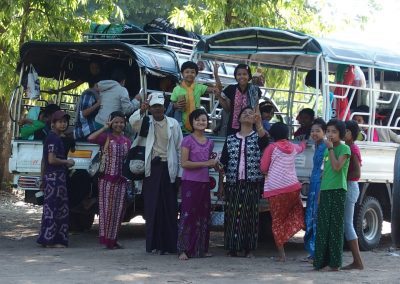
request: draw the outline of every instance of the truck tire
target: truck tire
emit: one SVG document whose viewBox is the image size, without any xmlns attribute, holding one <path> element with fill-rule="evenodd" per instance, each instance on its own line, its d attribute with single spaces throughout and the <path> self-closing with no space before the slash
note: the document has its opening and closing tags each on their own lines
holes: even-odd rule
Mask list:
<svg viewBox="0 0 400 284">
<path fill-rule="evenodd" d="M 94 218 L 95 214 L 91 212 L 84 213 L 70 212 L 69 217 L 69 231 L 80 232 L 89 230 L 92 226 L 94 221 Z"/>
<path fill-rule="evenodd" d="M 400 248 L 400 148 L 398 148 L 396 152 L 394 167 L 394 176 L 392 196 L 392 200 L 393 204 L 392 203 L 391 218 L 391 233 L 393 245 Z"/>
<path fill-rule="evenodd" d="M 379 202 L 376 198 L 368 196 L 362 201 L 361 205 L 357 206 L 355 217 L 356 217 L 355 224 L 355 229 L 358 237 L 359 245 L 360 249 L 364 251 L 372 250 L 378 246 L 381 236 L 382 225 L 383 219 L 383 214 L 381 206 Z"/>
</svg>

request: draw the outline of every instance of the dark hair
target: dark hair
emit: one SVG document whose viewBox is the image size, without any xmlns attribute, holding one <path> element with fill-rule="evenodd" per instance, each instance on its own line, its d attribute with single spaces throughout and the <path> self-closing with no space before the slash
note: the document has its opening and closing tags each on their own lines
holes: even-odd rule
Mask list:
<svg viewBox="0 0 400 284">
<path fill-rule="evenodd" d="M 309 87 L 317 88 L 316 84 L 317 72 L 314 68 L 313 70 L 310 70 L 306 75 L 305 80 L 305 84 L 308 88 Z M 319 84 L 323 83 L 322 82 L 322 74 L 323 73 L 319 72 Z M 319 89 L 319 86 L 318 87 Z"/>
<path fill-rule="evenodd" d="M 199 70 L 198 65 L 192 61 L 188 61 L 184 62 L 181 66 L 181 69 L 180 70 L 182 74 L 184 71 L 184 70 L 189 69 L 194 69 L 196 73 L 196 75 L 198 74 Z"/>
<path fill-rule="evenodd" d="M 248 72 L 249 78 L 250 81 L 252 78 L 252 76 L 250 68 L 247 64 L 239 64 L 235 67 L 234 74 L 235 79 L 237 74 L 237 73 L 239 69 L 244 69 Z"/>
<path fill-rule="evenodd" d="M 61 109 L 60 108 L 58 105 L 54 104 L 49 104 L 46 106 L 45 107 L 43 111 L 43 115 L 46 117 L 51 117 L 53 114 L 55 112 Z"/>
<path fill-rule="evenodd" d="M 353 120 L 347 120 L 349 121 L 345 121 L 345 125 L 346 129 L 348 129 L 351 133 L 353 141 L 357 140 L 358 134 L 359 136 L 360 129 L 357 122 Z"/>
<path fill-rule="evenodd" d="M 270 112 L 274 113 L 275 110 L 273 106 L 271 105 L 262 105 L 260 108 L 260 113 L 272 113 Z"/>
<path fill-rule="evenodd" d="M 126 74 L 120 69 L 114 69 L 111 75 L 111 80 L 113 80 L 119 82 L 119 83 L 123 81 L 124 80 L 126 80 Z"/>
<path fill-rule="evenodd" d="M 271 127 L 269 131 L 270 136 L 275 140 L 273 141 L 278 141 L 284 139 L 288 139 L 289 131 L 289 129 L 287 125 L 281 122 L 275 122 Z"/>
<path fill-rule="evenodd" d="M 247 106 L 245 107 L 240 111 L 238 117 L 238 119 L 239 121 L 242 114 L 245 110 L 249 109 L 254 111 L 254 110 L 251 106 Z"/>
<path fill-rule="evenodd" d="M 357 107 L 352 111 L 355 112 L 360 112 L 369 113 L 369 106 L 365 105 L 361 105 Z M 362 116 L 364 120 L 365 123 L 367 124 L 369 121 L 369 116 L 367 115 L 361 115 L 357 114 L 354 116 Z"/>
<path fill-rule="evenodd" d="M 120 117 L 124 119 L 125 122 L 125 114 L 123 112 L 119 111 L 115 111 L 111 113 L 110 116 L 110 121 L 117 117 Z"/>
<path fill-rule="evenodd" d="M 298 115 L 299 116 L 303 114 L 310 116 L 313 120 L 315 116 L 315 114 L 314 110 L 310 109 L 312 108 L 305 108 L 301 110 Z"/>
<path fill-rule="evenodd" d="M 345 136 L 346 126 L 344 122 L 340 120 L 336 119 L 332 119 L 327 123 L 327 127 L 332 126 L 334 126 L 339 132 L 339 136 L 341 140 L 343 140 Z"/>
<path fill-rule="evenodd" d="M 189 122 L 192 128 L 192 132 L 194 131 L 193 122 L 194 120 L 198 118 L 202 115 L 205 115 L 207 118 L 207 128 L 209 128 L 209 118 L 207 112 L 203 109 L 199 108 L 201 109 L 196 109 L 190 113 L 189 118 Z"/>
<path fill-rule="evenodd" d="M 327 126 L 326 122 L 321 118 L 317 118 L 313 121 L 312 126 L 315 125 L 319 125 L 324 132 L 326 132 Z"/>
</svg>

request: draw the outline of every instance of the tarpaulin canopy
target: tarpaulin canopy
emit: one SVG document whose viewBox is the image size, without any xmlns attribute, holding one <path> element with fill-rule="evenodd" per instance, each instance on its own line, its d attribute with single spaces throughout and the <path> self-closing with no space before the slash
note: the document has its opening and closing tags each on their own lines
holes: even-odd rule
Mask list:
<svg viewBox="0 0 400 284">
<path fill-rule="evenodd" d="M 274 65 L 291 66 L 295 65 L 301 68 L 308 69 L 313 69 L 316 65 L 316 56 L 322 55 L 327 62 L 357 65 L 368 67 L 373 67 L 385 70 L 400 71 L 400 52 L 380 47 L 364 45 L 358 42 L 345 42 L 332 39 L 318 38 L 301 33 L 292 31 L 254 27 L 249 28 L 241 28 L 222 31 L 201 40 L 197 45 L 194 51 L 194 55 L 199 55 L 203 58 L 215 58 L 227 56 L 233 60 L 250 62 L 253 61 Z"/>
<path fill-rule="evenodd" d="M 23 63 L 26 65 L 32 64 L 41 77 L 53 78 L 58 79 L 60 70 L 64 70 L 66 79 L 75 80 L 79 79 L 86 80 L 88 67 L 91 61 L 100 61 L 106 65 L 108 69 L 116 67 L 136 68 L 141 67 L 145 72 L 161 76 L 174 76 L 178 81 L 180 72 L 177 59 L 174 53 L 167 49 L 163 48 L 137 46 L 115 41 L 111 42 L 86 42 L 82 43 L 60 42 L 43 42 L 31 41 L 24 44 L 20 50 L 20 61 L 18 67 Z"/>
</svg>

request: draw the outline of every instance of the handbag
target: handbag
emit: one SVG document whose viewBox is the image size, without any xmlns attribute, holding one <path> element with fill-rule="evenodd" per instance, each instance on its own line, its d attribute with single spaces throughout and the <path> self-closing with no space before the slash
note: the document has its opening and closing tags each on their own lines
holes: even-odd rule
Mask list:
<svg viewBox="0 0 400 284">
<path fill-rule="evenodd" d="M 98 172 L 100 173 L 104 173 L 105 172 L 106 164 L 106 156 L 108 151 L 109 141 L 109 135 L 107 135 L 107 138 L 105 144 L 104 144 L 100 159 L 100 163 Z"/>
<path fill-rule="evenodd" d="M 210 221 L 211 219 L 211 225 L 214 226 L 223 226 L 224 224 L 224 206 L 221 206 L 222 210 L 223 211 L 215 211 L 218 200 L 216 200 L 214 204 L 212 206 L 211 216 Z"/>
<path fill-rule="evenodd" d="M 129 151 L 124 163 L 123 168 L 123 176 L 130 180 L 140 180 L 144 178 L 145 170 L 145 151 L 146 139 L 148 134 L 149 128 L 149 120 L 150 122 L 149 116 L 145 116 L 143 119 L 139 134 L 132 145 L 133 146 Z"/>
<path fill-rule="evenodd" d="M 29 68 L 29 72 L 27 76 L 27 82 L 26 93 L 28 98 L 31 99 L 35 99 L 39 98 L 40 94 L 40 83 L 38 74 L 32 64 L 31 64 Z"/>
</svg>

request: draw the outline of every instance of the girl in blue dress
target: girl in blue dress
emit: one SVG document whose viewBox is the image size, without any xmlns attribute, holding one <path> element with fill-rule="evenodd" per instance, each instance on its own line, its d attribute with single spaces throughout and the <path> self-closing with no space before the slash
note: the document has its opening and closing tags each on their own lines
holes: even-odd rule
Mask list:
<svg viewBox="0 0 400 284">
<path fill-rule="evenodd" d="M 324 154 L 326 147 L 324 140 L 326 130 L 327 126 L 323 119 L 318 118 L 313 121 L 310 137 L 314 140 L 315 144 L 315 150 L 313 158 L 313 167 L 310 180 L 310 187 L 307 200 L 307 204 L 305 216 L 306 230 L 304 238 L 305 249 L 308 251 L 309 255 L 305 260 L 312 262 L 314 258 L 315 250 L 315 242 L 317 222 L 318 203 L 318 199 L 320 188 L 321 182 L 322 166 Z"/>
</svg>

